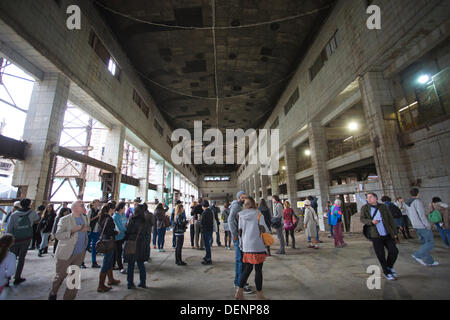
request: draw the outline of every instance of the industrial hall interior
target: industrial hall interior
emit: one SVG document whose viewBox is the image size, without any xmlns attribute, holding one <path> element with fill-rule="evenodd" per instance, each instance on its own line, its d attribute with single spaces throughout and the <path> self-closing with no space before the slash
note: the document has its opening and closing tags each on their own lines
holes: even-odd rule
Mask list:
<svg viewBox="0 0 450 320">
<path fill-rule="evenodd" d="M 442 300 L 450 297 L 450 0 L 0 0 L 0 300 Z"/>
</svg>

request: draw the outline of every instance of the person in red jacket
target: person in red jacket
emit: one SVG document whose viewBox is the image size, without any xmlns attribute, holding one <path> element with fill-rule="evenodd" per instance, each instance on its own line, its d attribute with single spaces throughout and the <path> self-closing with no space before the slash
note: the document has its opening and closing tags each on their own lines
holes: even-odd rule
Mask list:
<svg viewBox="0 0 450 320">
<path fill-rule="evenodd" d="M 291 207 L 290 202 L 286 200 L 284 203 L 283 217 L 284 219 L 284 228 L 285 232 L 286 246 L 290 245 L 289 244 L 289 235 L 291 236 L 292 242 L 292 248 L 295 249 L 295 238 L 294 234 L 295 224 L 295 219 L 296 219 L 294 211 Z"/>
</svg>

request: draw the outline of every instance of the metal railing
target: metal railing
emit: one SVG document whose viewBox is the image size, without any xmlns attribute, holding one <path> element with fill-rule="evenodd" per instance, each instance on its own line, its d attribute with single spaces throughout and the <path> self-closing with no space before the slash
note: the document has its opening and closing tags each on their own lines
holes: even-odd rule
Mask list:
<svg viewBox="0 0 450 320">
<path fill-rule="evenodd" d="M 357 137 L 351 137 L 341 142 L 328 142 L 328 154 L 329 160 L 336 158 L 345 154 L 359 149 L 362 147 L 371 143 L 369 132 L 365 134 Z"/>
</svg>

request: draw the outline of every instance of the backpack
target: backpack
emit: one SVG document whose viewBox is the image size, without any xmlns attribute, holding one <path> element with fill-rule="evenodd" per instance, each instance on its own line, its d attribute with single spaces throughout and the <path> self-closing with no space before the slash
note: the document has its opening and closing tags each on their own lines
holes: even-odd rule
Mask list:
<svg viewBox="0 0 450 320">
<path fill-rule="evenodd" d="M 33 234 L 33 228 L 29 218 L 31 211 L 28 212 L 28 213 L 18 218 L 17 224 L 13 231 L 13 234 L 12 234 L 17 241 L 31 239 Z"/>
<path fill-rule="evenodd" d="M 442 217 L 439 211 L 438 210 L 434 210 L 428 215 L 428 219 L 433 223 L 438 223 L 442 222 Z"/>
</svg>

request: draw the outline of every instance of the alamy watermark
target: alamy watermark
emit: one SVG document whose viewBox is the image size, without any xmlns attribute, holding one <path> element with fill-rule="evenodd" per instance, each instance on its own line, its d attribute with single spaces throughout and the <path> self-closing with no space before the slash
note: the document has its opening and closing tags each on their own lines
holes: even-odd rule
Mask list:
<svg viewBox="0 0 450 320">
<path fill-rule="evenodd" d="M 375 289 L 380 290 L 381 288 L 381 268 L 377 265 L 371 265 L 367 267 L 366 273 L 370 274 L 370 275 L 367 279 L 366 283 L 367 287 L 370 291 Z"/>
<path fill-rule="evenodd" d="M 66 285 L 69 290 L 73 290 L 75 289 L 80 290 L 81 288 L 81 270 L 79 266 L 73 265 L 68 267 L 67 272 Z"/>
</svg>

